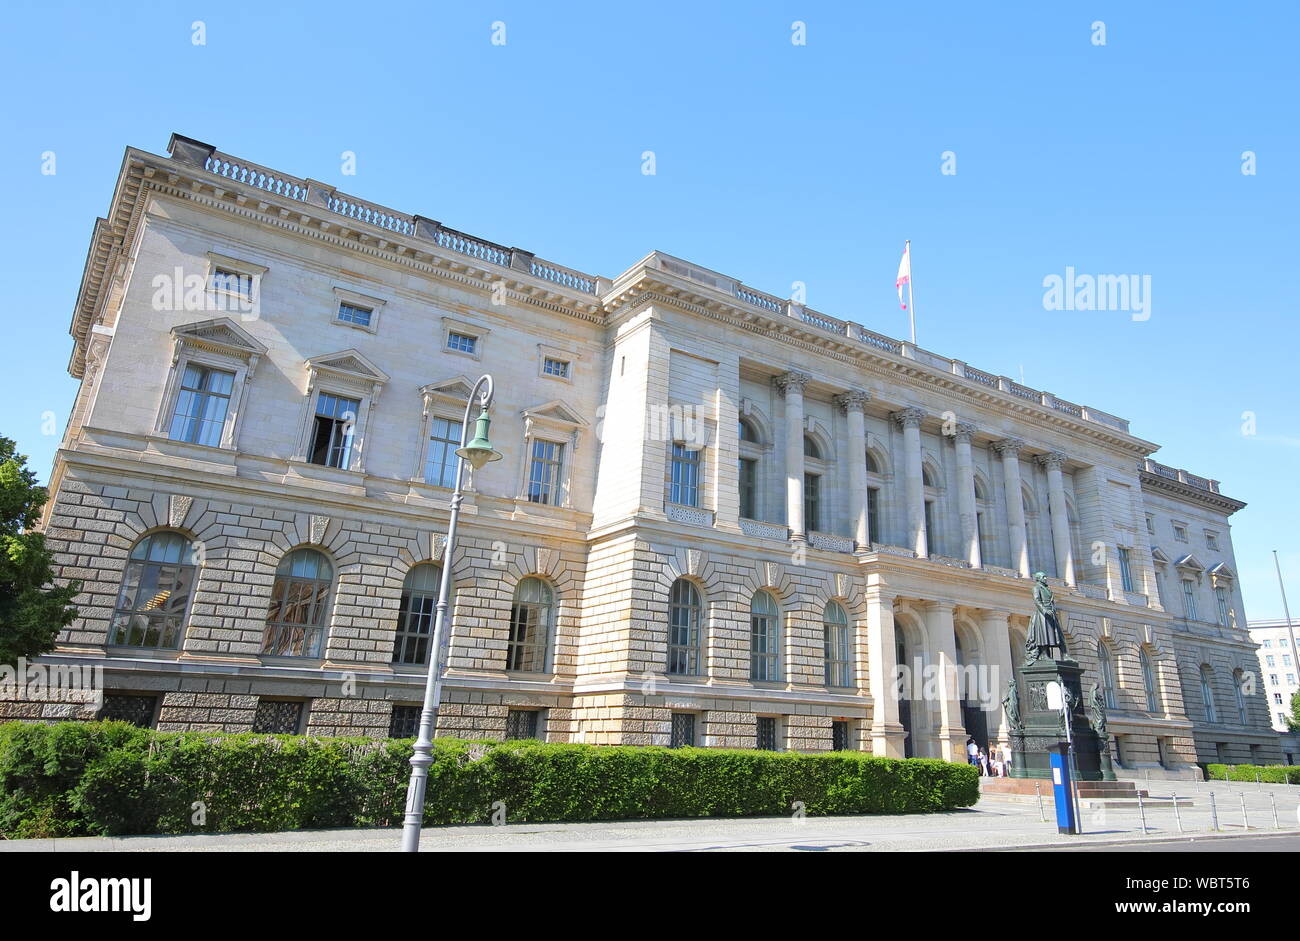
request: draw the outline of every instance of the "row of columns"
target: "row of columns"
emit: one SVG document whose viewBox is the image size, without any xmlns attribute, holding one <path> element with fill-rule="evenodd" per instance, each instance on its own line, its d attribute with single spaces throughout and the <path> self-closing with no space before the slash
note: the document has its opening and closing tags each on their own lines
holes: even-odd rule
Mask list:
<svg viewBox="0 0 1300 941">
<path fill-rule="evenodd" d="M 804 516 L 804 390 L 811 376 L 792 370 L 773 380 L 785 400 L 786 517 L 793 542 L 807 542 L 807 531 Z M 929 556 L 925 509 L 921 430 L 926 412 L 912 406 L 891 414 L 903 433 L 904 492 L 908 527 L 908 547 L 921 559 Z M 866 473 L 865 409 L 871 394 L 862 390 L 852 390 L 836 397 L 837 404 L 846 413 L 850 456 L 850 513 L 856 546 L 863 552 L 869 547 L 868 491 Z M 964 560 L 976 569 L 982 565 L 971 442 L 977 430 L 972 423 L 957 423 L 953 432 L 958 476 L 958 511 Z M 1003 438 L 991 444 L 1002 460 L 1012 567 L 1024 577 L 1031 576 L 1020 469 L 1021 438 Z M 1047 471 L 1051 531 L 1060 575 L 1070 586 L 1075 584 L 1073 551 L 1062 474 L 1065 454 L 1051 452 L 1037 457 Z"/>
<path fill-rule="evenodd" d="M 889 757 L 903 757 L 905 753 L 904 737 L 908 734 L 900 719 L 899 669 L 893 595 L 879 586 L 870 586 L 866 594 L 868 606 L 868 674 L 873 704 L 870 738 L 873 754 Z M 964 763 L 966 734 L 958 676 L 954 603 L 935 600 L 924 605 L 924 626 L 926 643 L 931 655 L 928 665 L 939 670 L 939 728 L 935 731 L 940 758 Z M 989 669 L 992 703 L 990 710 L 996 718 L 989 728 L 990 737 L 1005 746 L 1009 743 L 1009 729 L 1001 701 L 1006 682 L 1014 675 L 1008 612 L 982 609 L 979 614 L 979 630 L 983 665 Z M 921 676 L 910 676 L 914 690 L 926 682 Z M 912 671 L 914 663 L 901 665 Z M 915 728 L 918 717 L 912 716 L 912 724 Z"/>
</svg>

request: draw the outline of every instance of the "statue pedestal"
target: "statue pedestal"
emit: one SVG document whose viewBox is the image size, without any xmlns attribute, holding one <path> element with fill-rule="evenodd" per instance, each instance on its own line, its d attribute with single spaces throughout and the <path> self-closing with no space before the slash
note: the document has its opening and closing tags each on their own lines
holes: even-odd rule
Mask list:
<svg viewBox="0 0 1300 941">
<path fill-rule="evenodd" d="M 1115 780 L 1105 743 L 1101 742 L 1089 723 L 1081 686 L 1082 668 L 1073 660 L 1054 660 L 1043 658 L 1022 669 L 1024 699 L 1021 704 L 1022 727 L 1010 730 L 1013 755 L 1012 777 L 1049 779 L 1051 775 L 1050 755 L 1053 748 L 1067 739 L 1061 712 L 1048 706 L 1047 684 L 1058 682 L 1069 691 L 1073 703 L 1069 714 L 1074 745 L 1075 780 L 1086 781 Z"/>
</svg>

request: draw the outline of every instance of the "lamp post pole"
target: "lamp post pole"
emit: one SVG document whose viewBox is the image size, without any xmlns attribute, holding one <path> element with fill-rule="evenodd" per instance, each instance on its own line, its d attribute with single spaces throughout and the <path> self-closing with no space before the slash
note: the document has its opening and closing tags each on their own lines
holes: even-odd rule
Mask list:
<svg viewBox="0 0 1300 941">
<path fill-rule="evenodd" d="M 454 492 L 450 502 L 450 512 L 433 634 L 430 639 L 428 672 L 418 734 L 410 763 L 412 767 L 405 809 L 402 843 L 402 851 L 418 852 L 426 795 L 428 769 L 432 762 L 432 742 L 435 713 L 439 704 L 442 682 L 441 651 L 446 631 L 447 615 L 460 507 L 463 500 L 463 475 L 466 462 L 477 469 L 490 461 L 501 459 L 501 455 L 491 448 L 488 438 L 488 411 L 494 392 L 491 375 L 484 375 L 476 383 L 469 396 L 462 425 L 461 446 L 456 452 L 457 462 Z M 474 439 L 466 444 L 471 412 L 476 396 L 480 401 L 480 410 Z"/>
</svg>

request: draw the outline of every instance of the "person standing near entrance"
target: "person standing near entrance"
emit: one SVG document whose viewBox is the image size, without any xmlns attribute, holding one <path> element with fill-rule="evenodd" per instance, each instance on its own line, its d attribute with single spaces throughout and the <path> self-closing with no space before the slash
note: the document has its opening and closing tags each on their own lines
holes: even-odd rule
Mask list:
<svg viewBox="0 0 1300 941">
<path fill-rule="evenodd" d="M 978 761 L 979 749 L 972 737 L 968 737 L 966 745 L 966 750 L 968 758 L 968 763 L 974 766 L 978 766 Z"/>
</svg>

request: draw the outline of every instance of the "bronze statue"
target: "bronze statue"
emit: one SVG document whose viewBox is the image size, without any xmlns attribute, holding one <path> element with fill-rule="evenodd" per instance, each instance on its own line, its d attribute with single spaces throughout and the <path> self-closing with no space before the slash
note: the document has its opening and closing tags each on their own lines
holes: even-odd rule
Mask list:
<svg viewBox="0 0 1300 941">
<path fill-rule="evenodd" d="M 1008 680 L 1006 696 L 1002 699 L 1002 703 L 1005 710 L 1010 728 L 1018 733 L 1023 727 L 1020 709 L 1017 681 L 1013 678 Z"/>
<path fill-rule="evenodd" d="M 1052 650 L 1059 650 L 1061 659 L 1066 659 L 1068 655 L 1052 592 L 1047 582 L 1045 573 L 1038 572 L 1033 575 L 1035 583 L 1033 593 L 1036 609 L 1030 623 L 1025 648 L 1026 654 L 1025 667 L 1030 665 L 1045 655 L 1050 656 Z"/>
<path fill-rule="evenodd" d="M 1094 683 L 1091 690 L 1090 699 L 1090 725 L 1102 743 L 1107 742 L 1107 725 L 1105 699 L 1099 684 Z"/>
</svg>

